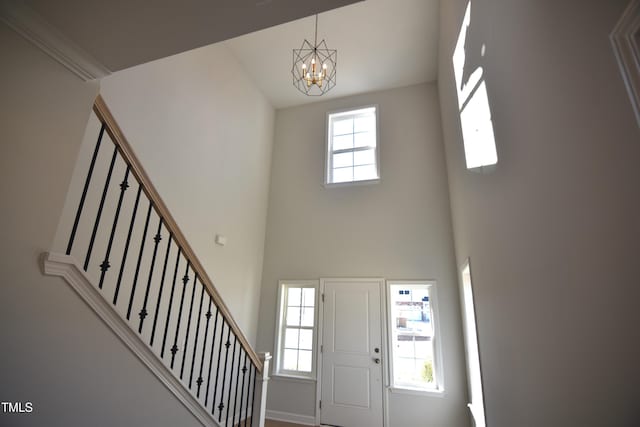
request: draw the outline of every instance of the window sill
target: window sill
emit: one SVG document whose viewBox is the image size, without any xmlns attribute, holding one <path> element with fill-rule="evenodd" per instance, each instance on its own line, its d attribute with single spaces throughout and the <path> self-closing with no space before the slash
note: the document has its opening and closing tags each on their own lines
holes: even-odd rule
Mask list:
<svg viewBox="0 0 640 427">
<path fill-rule="evenodd" d="M 279 373 L 275 373 L 271 375 L 271 379 L 281 380 L 288 381 L 303 383 L 315 383 L 317 378 L 313 377 L 309 377 L 292 375 L 288 374 Z"/>
<path fill-rule="evenodd" d="M 327 188 L 331 188 L 346 187 L 355 186 L 368 185 L 380 183 L 381 179 L 382 178 L 378 178 L 376 179 L 364 180 L 356 181 L 352 181 L 333 183 L 324 183 L 324 187 Z"/>
<path fill-rule="evenodd" d="M 430 397 L 436 397 L 441 398 L 445 396 L 445 392 L 444 389 L 424 389 L 405 387 L 399 387 L 390 387 L 388 388 L 391 393 L 398 394 L 404 394 L 421 396 Z"/>
</svg>

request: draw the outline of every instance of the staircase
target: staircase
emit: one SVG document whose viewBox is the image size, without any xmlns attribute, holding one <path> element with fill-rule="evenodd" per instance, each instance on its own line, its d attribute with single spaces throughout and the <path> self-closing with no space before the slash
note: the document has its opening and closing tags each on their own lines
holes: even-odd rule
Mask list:
<svg viewBox="0 0 640 427">
<path fill-rule="evenodd" d="M 80 194 L 75 195 L 77 205 L 64 254 L 51 252 L 44 255 L 44 273 L 63 277 L 99 316 L 204 426 L 252 426 L 263 427 L 270 354 L 257 354 L 235 321 L 211 280 L 143 169 L 102 98 L 98 96 L 93 107 L 92 120 L 100 124 L 95 136 L 95 143 Z"/>
</svg>

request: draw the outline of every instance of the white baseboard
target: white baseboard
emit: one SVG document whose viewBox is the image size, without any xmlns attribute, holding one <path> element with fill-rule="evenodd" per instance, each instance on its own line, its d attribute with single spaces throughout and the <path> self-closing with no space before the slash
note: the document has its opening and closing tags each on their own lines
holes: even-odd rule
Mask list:
<svg viewBox="0 0 640 427">
<path fill-rule="evenodd" d="M 293 423 L 305 425 L 315 426 L 315 416 L 304 415 L 272 410 L 267 409 L 266 414 L 266 418 L 273 420 Z"/>
</svg>

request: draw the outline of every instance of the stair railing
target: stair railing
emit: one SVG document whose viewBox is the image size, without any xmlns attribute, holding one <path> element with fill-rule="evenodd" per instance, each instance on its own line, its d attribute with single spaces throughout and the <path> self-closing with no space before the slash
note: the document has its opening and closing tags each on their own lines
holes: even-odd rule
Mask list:
<svg viewBox="0 0 640 427">
<path fill-rule="evenodd" d="M 233 426 L 262 424 L 262 420 L 253 421 L 254 399 L 260 400 L 263 393 L 256 384 L 264 380 L 263 363 L 246 338 L 140 163 L 102 98 L 99 94 L 92 108 L 101 125 L 66 248 L 66 254 L 81 259 L 84 271 L 99 268 L 96 279 L 98 288 L 104 293 L 103 285 L 109 274 L 116 285 L 108 287 L 113 294 L 103 296 L 120 308 L 131 328 L 137 331 L 155 352 L 220 424 Z M 107 151 L 108 167 L 103 185 L 96 181 L 94 170 L 101 150 L 110 150 L 103 142 L 106 133 L 114 145 L 111 151 Z M 98 203 L 93 221 L 86 219 L 89 188 L 97 188 L 98 196 L 89 199 Z M 125 222 L 123 204 L 131 187 L 135 193 L 130 217 Z M 86 251 L 84 242 L 79 248 L 78 235 L 81 223 L 85 225 Z M 114 166 L 123 173 L 120 183 L 114 183 Z"/>
</svg>

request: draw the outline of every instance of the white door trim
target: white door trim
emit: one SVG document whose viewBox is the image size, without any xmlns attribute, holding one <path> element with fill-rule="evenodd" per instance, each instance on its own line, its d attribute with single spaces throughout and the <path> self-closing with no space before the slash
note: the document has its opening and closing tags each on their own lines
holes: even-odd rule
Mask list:
<svg viewBox="0 0 640 427">
<path fill-rule="evenodd" d="M 322 371 L 323 357 L 322 350 L 324 299 L 325 282 L 330 281 L 335 281 L 357 283 L 374 281 L 379 283 L 380 296 L 381 330 L 382 337 L 381 338 L 383 345 L 381 345 L 382 369 L 383 380 L 382 384 L 383 414 L 383 427 L 388 427 L 388 395 L 387 391 L 388 387 L 388 355 L 386 345 L 383 344 L 387 342 L 387 301 L 385 279 L 381 277 L 355 278 L 327 277 L 329 278 L 320 278 L 319 292 L 318 317 L 317 346 L 318 354 L 317 359 L 316 380 L 316 401 L 315 424 L 319 426 L 325 426 L 320 423 L 321 413 L 320 402 L 322 394 Z"/>
</svg>

